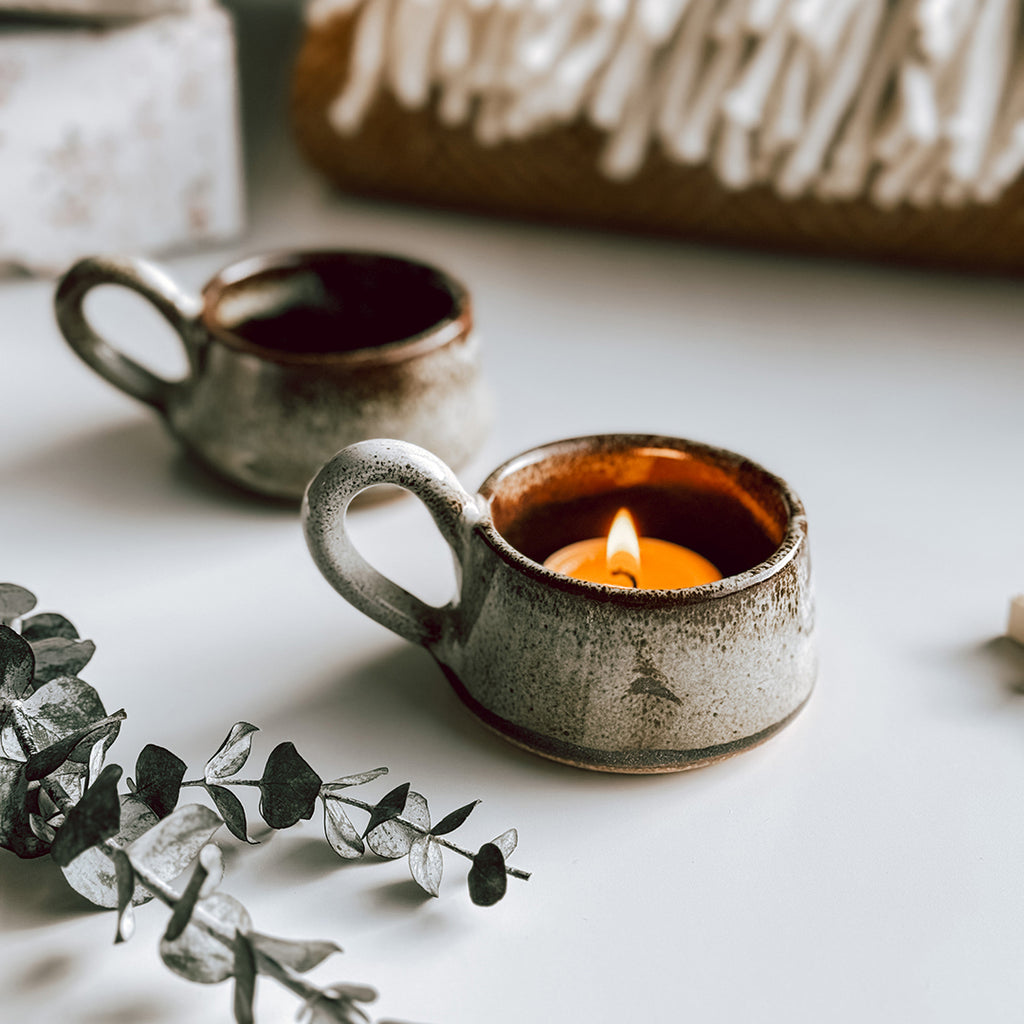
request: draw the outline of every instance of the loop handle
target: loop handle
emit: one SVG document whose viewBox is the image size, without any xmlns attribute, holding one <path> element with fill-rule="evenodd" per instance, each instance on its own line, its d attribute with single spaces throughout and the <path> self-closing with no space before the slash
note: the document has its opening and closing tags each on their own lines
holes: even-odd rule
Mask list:
<svg viewBox="0 0 1024 1024">
<path fill-rule="evenodd" d="M 118 257 L 91 257 L 79 261 L 67 272 L 59 283 L 55 298 L 56 319 L 65 339 L 73 350 L 100 375 L 124 392 L 166 414 L 172 393 L 186 382 L 170 381 L 155 374 L 120 352 L 95 332 L 85 315 L 83 305 L 87 293 L 99 285 L 114 284 L 134 290 L 148 300 L 181 336 L 192 374 L 197 371 L 201 340 L 198 319 L 202 305 L 200 300 L 183 292 L 160 268 L 144 260 Z"/>
<path fill-rule="evenodd" d="M 378 572 L 357 552 L 346 527 L 346 512 L 355 495 L 375 484 L 393 484 L 410 491 L 424 502 L 441 534 L 452 549 L 461 574 L 466 542 L 480 514 L 476 500 L 463 488 L 449 467 L 429 451 L 400 440 L 375 439 L 359 442 L 342 450 L 323 466 L 306 491 L 302 512 L 306 540 L 315 562 L 329 583 L 355 607 L 406 639 L 430 648 L 440 641 L 451 623 L 458 598 L 443 608 L 430 606 Z"/>
</svg>

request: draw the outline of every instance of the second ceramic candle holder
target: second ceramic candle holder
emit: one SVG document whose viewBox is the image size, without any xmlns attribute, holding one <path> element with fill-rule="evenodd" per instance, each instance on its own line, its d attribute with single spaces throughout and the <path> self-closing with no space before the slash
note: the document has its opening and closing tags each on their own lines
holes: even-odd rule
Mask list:
<svg viewBox="0 0 1024 1024">
<path fill-rule="evenodd" d="M 341 448 L 357 440 L 387 434 L 423 444 L 460 466 L 476 451 L 490 423 L 490 398 L 481 376 L 479 339 L 473 330 L 473 313 L 468 290 L 441 270 L 404 257 L 378 253 L 342 251 L 285 252 L 246 259 L 219 272 L 196 297 L 184 292 L 157 266 L 138 259 L 97 257 L 81 260 L 62 279 L 55 298 L 57 319 L 68 344 L 87 364 L 120 389 L 154 408 L 188 452 L 218 475 L 255 493 L 298 500 L 320 465 Z M 94 330 L 83 309 L 86 296 L 94 287 L 112 284 L 128 288 L 146 297 L 180 334 L 190 368 L 183 380 L 164 380 L 126 356 Z"/>
</svg>

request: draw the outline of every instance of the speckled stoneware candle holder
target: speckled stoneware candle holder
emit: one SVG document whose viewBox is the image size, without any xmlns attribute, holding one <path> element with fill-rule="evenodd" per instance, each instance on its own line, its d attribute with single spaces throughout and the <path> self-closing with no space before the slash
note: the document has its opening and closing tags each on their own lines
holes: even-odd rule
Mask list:
<svg viewBox="0 0 1024 1024">
<path fill-rule="evenodd" d="M 816 673 L 812 584 L 803 505 L 784 481 L 737 454 L 689 441 L 657 436 L 607 435 L 558 442 L 521 454 L 491 473 L 476 496 L 466 493 L 445 463 L 422 449 L 393 440 L 363 441 L 337 454 L 313 479 L 302 512 L 310 551 L 326 579 L 357 608 L 431 652 L 462 701 L 488 726 L 522 747 L 558 761 L 592 769 L 643 774 L 699 767 L 761 743 L 791 721 L 810 696 Z M 442 608 L 428 606 L 376 572 L 356 551 L 344 526 L 347 505 L 363 488 L 382 483 L 398 484 L 422 498 L 461 569 L 458 595 Z M 543 568 L 549 554 L 572 541 L 604 535 L 617 508 L 630 508 L 645 534 L 687 546 L 711 560 L 724 574 L 720 581 L 682 590 L 636 590 L 580 581 Z"/>
<path fill-rule="evenodd" d="M 217 474 L 249 490 L 266 495 L 297 500 L 318 468 L 339 449 L 358 440 L 387 434 L 425 445 L 456 465 L 464 464 L 480 444 L 490 420 L 489 399 L 480 374 L 480 355 L 469 295 L 460 283 L 434 267 L 400 257 L 366 251 L 286 252 L 246 259 L 221 271 L 203 289 L 200 298 L 185 293 L 154 264 L 128 258 L 89 258 L 74 265 L 60 283 L 56 297 L 56 316 L 66 340 L 82 359 L 115 386 L 156 409 L 188 451 Z M 162 379 L 124 355 L 95 332 L 82 309 L 88 291 L 106 283 L 134 289 L 148 299 L 179 333 L 188 358 L 189 372 L 180 382 Z"/>
</svg>

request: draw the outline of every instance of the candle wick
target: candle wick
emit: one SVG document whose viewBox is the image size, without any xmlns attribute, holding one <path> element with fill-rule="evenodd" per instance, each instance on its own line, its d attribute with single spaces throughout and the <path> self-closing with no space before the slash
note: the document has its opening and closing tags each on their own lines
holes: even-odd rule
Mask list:
<svg viewBox="0 0 1024 1024">
<path fill-rule="evenodd" d="M 634 575 L 623 569 L 616 569 L 611 572 L 612 576 L 622 575 L 627 577 L 630 581 L 632 589 L 638 589 L 638 583 L 637 579 Z"/>
</svg>

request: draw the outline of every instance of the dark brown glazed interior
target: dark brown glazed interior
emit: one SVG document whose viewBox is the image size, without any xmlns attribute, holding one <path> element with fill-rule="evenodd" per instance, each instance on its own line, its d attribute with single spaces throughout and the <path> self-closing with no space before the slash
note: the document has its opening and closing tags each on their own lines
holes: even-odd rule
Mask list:
<svg viewBox="0 0 1024 1024">
<path fill-rule="evenodd" d="M 411 342 L 444 343 L 452 334 L 444 328 L 469 321 L 468 296 L 461 285 L 436 268 L 400 257 L 368 252 L 315 252 L 251 258 L 227 269 L 206 288 L 203 318 L 205 326 L 223 342 L 273 360 L 369 357 L 388 362 Z"/>
<path fill-rule="evenodd" d="M 690 548 L 712 561 L 726 578 L 739 575 L 765 562 L 778 550 L 787 533 L 794 509 L 782 482 L 754 463 L 730 452 L 678 439 L 612 435 L 561 442 L 530 452 L 500 467 L 485 483 L 480 492 L 488 499 L 494 528 L 509 545 L 533 561 L 541 564 L 552 552 L 574 541 L 606 535 L 615 512 L 625 506 L 633 515 L 641 535 L 664 539 Z"/>
</svg>

